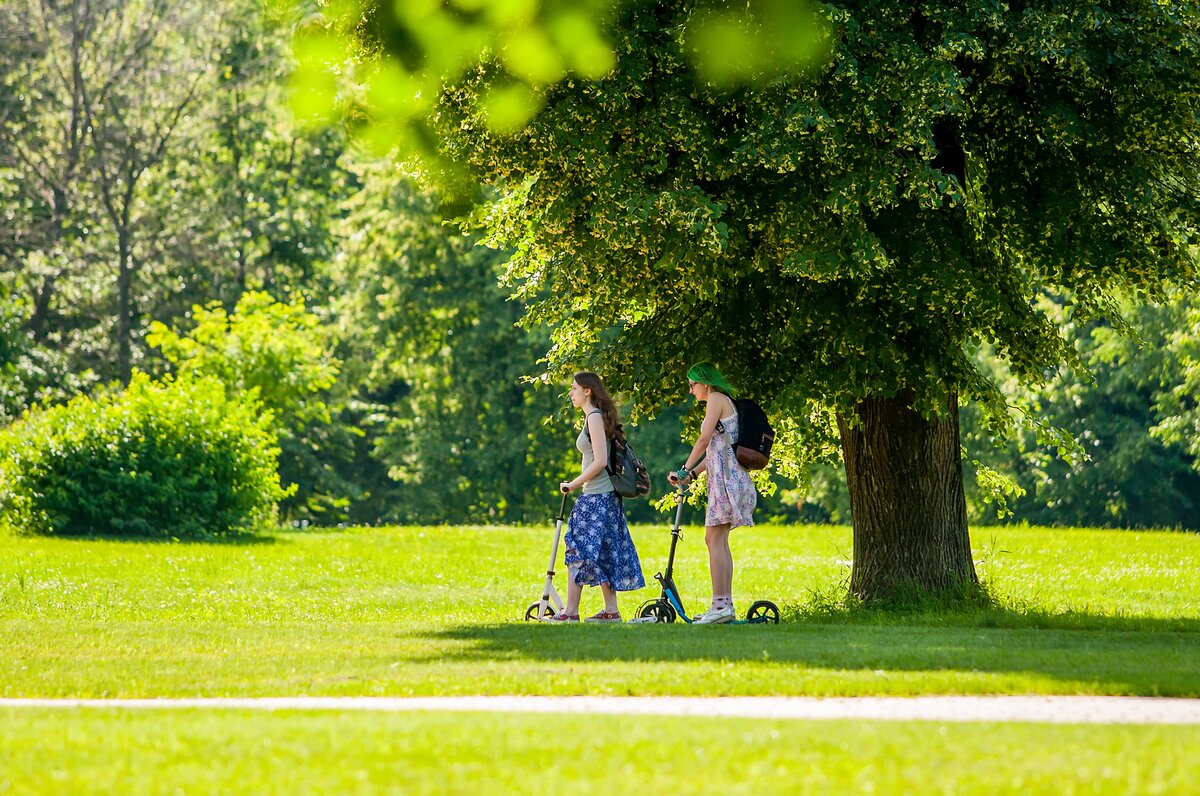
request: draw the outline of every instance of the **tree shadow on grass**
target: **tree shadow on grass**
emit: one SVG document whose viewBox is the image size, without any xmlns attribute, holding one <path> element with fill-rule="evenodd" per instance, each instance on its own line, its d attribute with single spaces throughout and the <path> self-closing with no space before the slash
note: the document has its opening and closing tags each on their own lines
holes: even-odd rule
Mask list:
<svg viewBox="0 0 1200 796">
<path fill-rule="evenodd" d="M 1200 689 L 1200 619 L 1163 619 L 1076 614 L 1040 614 L 992 610 L 976 615 L 874 617 L 874 621 L 797 619 L 777 625 L 697 626 L 675 625 L 577 625 L 557 627 L 528 622 L 453 627 L 436 637 L 460 642 L 458 652 L 437 657 L 469 661 L 525 659 L 544 662 L 712 663 L 721 665 L 742 662 L 771 666 L 876 674 L 890 672 L 1025 674 L 1089 685 L 1086 690 L 1102 693 L 1196 697 Z M 788 693 L 788 684 L 781 683 L 780 693 Z"/>
</svg>

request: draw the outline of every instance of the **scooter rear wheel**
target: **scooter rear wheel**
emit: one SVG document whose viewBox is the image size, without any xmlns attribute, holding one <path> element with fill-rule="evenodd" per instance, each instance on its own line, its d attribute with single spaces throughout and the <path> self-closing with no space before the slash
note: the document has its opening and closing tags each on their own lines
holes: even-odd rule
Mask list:
<svg viewBox="0 0 1200 796">
<path fill-rule="evenodd" d="M 748 610 L 746 616 L 746 622 L 751 623 L 771 623 L 778 624 L 780 620 L 780 613 L 778 607 L 772 602 L 764 600 L 760 600 L 753 603 Z"/>
<path fill-rule="evenodd" d="M 538 621 L 539 617 L 537 616 L 539 604 L 539 602 L 535 602 L 529 606 L 525 614 L 525 619 L 528 621 Z M 541 618 L 547 618 L 554 615 L 553 607 L 547 603 Z"/>
<path fill-rule="evenodd" d="M 676 613 L 674 609 L 666 600 L 659 599 L 646 602 L 638 610 L 638 617 L 643 618 L 653 618 L 655 623 L 673 623 L 676 618 Z"/>
</svg>

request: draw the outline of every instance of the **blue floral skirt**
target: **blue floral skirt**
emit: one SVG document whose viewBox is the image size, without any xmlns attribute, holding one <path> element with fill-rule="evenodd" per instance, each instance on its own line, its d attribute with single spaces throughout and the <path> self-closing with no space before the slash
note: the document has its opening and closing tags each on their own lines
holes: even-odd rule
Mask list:
<svg viewBox="0 0 1200 796">
<path fill-rule="evenodd" d="M 566 544 L 565 565 L 574 571 L 575 584 L 587 586 L 609 585 L 615 591 L 627 591 L 643 588 L 645 584 L 638 555 L 630 534 L 621 503 L 615 492 L 592 495 L 581 495 L 575 502 L 568 520 L 568 530 L 564 538 Z"/>
</svg>

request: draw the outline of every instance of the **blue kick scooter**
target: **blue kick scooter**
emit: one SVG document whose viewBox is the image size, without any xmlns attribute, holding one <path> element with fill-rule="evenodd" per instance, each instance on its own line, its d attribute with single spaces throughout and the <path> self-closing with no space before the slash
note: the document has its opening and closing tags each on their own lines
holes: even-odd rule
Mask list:
<svg viewBox="0 0 1200 796">
<path fill-rule="evenodd" d="M 662 586 L 661 597 L 645 602 L 638 610 L 636 618 L 629 621 L 643 623 L 674 623 L 678 617 L 687 623 L 695 622 L 685 610 L 680 592 L 673 579 L 673 565 L 677 545 L 681 535 L 680 525 L 685 492 L 681 483 L 675 497 L 677 505 L 674 525 L 671 531 L 671 541 L 667 565 L 664 572 L 656 573 L 655 578 Z M 779 623 L 780 612 L 775 603 L 765 600 L 760 600 L 753 603 L 748 610 L 744 620 L 733 620 L 724 624 L 750 624 Z"/>
</svg>

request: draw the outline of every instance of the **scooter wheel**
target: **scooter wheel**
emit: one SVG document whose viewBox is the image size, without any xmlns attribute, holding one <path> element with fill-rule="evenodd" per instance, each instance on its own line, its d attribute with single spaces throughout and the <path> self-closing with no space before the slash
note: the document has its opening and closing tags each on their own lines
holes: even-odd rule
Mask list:
<svg viewBox="0 0 1200 796">
<path fill-rule="evenodd" d="M 659 600 L 649 601 L 641 606 L 638 611 L 638 617 L 645 619 L 652 619 L 656 623 L 673 623 L 676 618 L 676 613 L 673 607 L 665 600 Z"/>
<path fill-rule="evenodd" d="M 525 619 L 528 621 L 538 621 L 538 612 L 539 602 L 535 602 L 529 606 L 525 614 Z M 541 618 L 547 618 L 553 616 L 554 614 L 553 608 L 548 604 L 547 604 Z"/>
<path fill-rule="evenodd" d="M 771 623 L 778 624 L 780 620 L 780 613 L 778 607 L 772 602 L 764 600 L 760 600 L 753 603 L 747 611 L 746 618 L 746 623 Z"/>
</svg>

